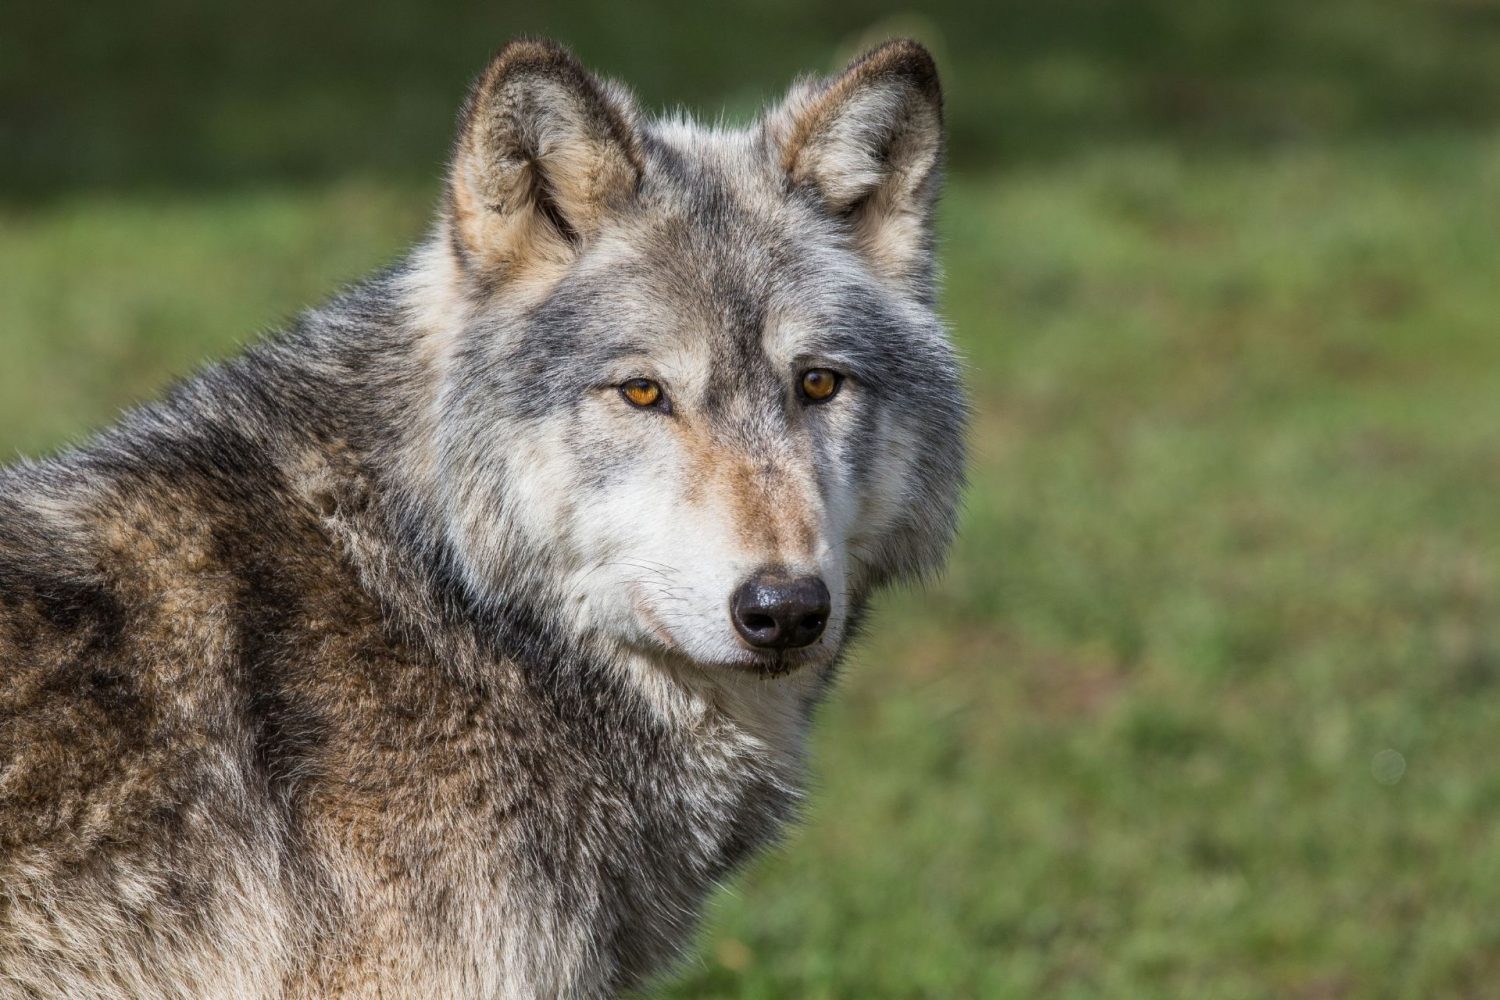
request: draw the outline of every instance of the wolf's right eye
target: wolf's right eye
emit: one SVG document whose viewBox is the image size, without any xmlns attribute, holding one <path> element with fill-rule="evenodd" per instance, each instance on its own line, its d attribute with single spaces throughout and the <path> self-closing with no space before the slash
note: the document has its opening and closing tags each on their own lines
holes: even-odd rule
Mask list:
<svg viewBox="0 0 1500 1000">
<path fill-rule="evenodd" d="M 628 380 L 620 386 L 621 394 L 633 405 L 639 408 L 651 408 L 656 407 L 664 403 L 663 391 L 658 383 L 652 380 L 641 378 Z"/>
</svg>

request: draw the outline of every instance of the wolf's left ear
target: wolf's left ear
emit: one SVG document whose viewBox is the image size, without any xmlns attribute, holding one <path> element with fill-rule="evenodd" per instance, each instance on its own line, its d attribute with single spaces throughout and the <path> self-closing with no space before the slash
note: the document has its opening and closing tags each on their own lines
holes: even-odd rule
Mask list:
<svg viewBox="0 0 1500 1000">
<path fill-rule="evenodd" d="M 466 264 L 489 278 L 498 278 L 532 263 L 566 263 L 596 231 L 609 213 L 623 207 L 637 190 L 643 165 L 633 103 L 623 89 L 593 76 L 566 49 L 549 41 L 521 39 L 502 49 L 475 83 L 462 112 L 448 180 L 449 221 L 452 237 Z"/>
<path fill-rule="evenodd" d="M 942 95 L 935 63 L 927 50 L 917 42 L 903 39 L 885 43 L 862 56 L 835 78 L 799 83 L 765 122 L 770 141 L 792 186 L 811 190 L 831 213 L 849 218 L 859 246 L 879 274 L 929 293 L 932 267 L 931 227 L 943 149 Z"/>
</svg>

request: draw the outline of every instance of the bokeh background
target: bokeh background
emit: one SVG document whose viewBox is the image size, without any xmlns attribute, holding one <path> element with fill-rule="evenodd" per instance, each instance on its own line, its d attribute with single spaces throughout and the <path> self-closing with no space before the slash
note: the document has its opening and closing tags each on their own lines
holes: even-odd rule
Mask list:
<svg viewBox="0 0 1500 1000">
<path fill-rule="evenodd" d="M 1500 996 L 1500 5 L 1492 0 L 952 0 L 924 5 L 778 0 L 749 5 L 427 3 L 380 0 L 92 3 L 7 5 L 0 17 L 0 461 L 56 448 L 397 254 L 422 231 L 435 202 L 454 109 L 490 51 L 519 30 L 559 36 L 599 70 L 631 82 L 648 105 L 744 119 L 801 71 L 827 70 L 881 36 L 914 33 L 939 54 L 948 92 L 953 170 L 942 220 L 947 312 L 969 361 L 975 405 L 973 490 L 951 572 L 929 590 L 888 598 L 817 730 L 817 786 L 804 824 L 782 849 L 719 895 L 695 956 L 661 997 L 1289 997 L 1294 999 Z"/>
</svg>

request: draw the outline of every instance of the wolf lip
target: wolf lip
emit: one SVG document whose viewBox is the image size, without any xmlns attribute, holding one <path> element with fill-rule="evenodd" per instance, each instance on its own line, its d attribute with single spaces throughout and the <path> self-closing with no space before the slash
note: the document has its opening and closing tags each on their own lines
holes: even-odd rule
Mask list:
<svg viewBox="0 0 1500 1000">
<path fill-rule="evenodd" d="M 810 649 L 763 651 L 746 648 L 744 656 L 720 664 L 721 668 L 756 674 L 767 677 L 781 677 L 821 662 L 823 658 Z"/>
</svg>

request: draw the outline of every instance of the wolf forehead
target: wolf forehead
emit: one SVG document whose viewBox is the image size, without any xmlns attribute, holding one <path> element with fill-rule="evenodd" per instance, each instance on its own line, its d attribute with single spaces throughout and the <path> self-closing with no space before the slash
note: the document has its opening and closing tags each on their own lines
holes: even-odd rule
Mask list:
<svg viewBox="0 0 1500 1000">
<path fill-rule="evenodd" d="M 729 183 L 725 178 L 704 179 L 700 170 L 691 190 L 677 184 L 659 196 L 646 186 L 636 218 L 626 218 L 585 253 L 571 276 L 522 318 L 505 360 L 520 376 L 564 376 L 578 388 L 621 361 L 684 356 L 726 378 L 772 374 L 768 349 L 773 343 L 796 359 L 834 363 L 876 389 L 891 381 L 890 363 L 915 343 L 934 334 L 935 317 L 897 301 L 860 270 L 838 233 L 824 220 L 783 201 L 759 206 L 713 188 Z"/>
</svg>

